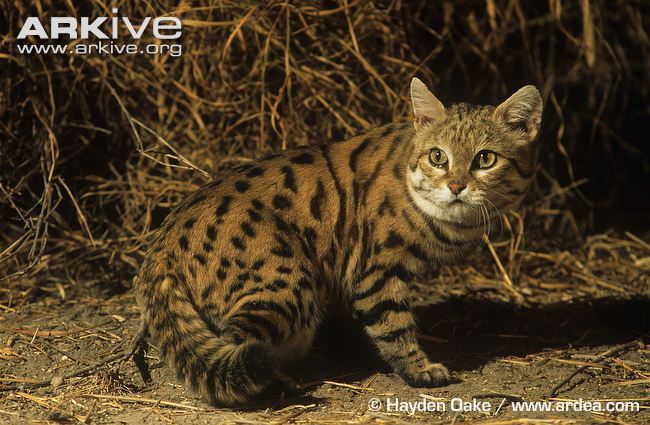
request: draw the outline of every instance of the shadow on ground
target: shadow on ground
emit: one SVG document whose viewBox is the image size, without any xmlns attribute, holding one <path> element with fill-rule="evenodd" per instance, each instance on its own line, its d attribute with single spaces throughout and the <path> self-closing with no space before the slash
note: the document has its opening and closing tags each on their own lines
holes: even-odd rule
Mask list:
<svg viewBox="0 0 650 425">
<path fill-rule="evenodd" d="M 606 298 L 536 306 L 518 306 L 508 303 L 476 298 L 460 297 L 451 298 L 439 303 L 415 308 L 421 334 L 425 335 L 420 341 L 424 349 L 433 361 L 444 363 L 450 370 L 458 372 L 479 369 L 495 358 L 512 356 L 521 357 L 547 350 L 558 350 L 585 347 L 612 346 L 639 338 L 647 340 L 650 327 L 650 298 L 622 299 Z M 302 363 L 311 366 L 298 369 L 297 375 L 307 382 L 334 379 L 345 382 L 347 373 L 350 381 L 357 381 L 376 372 L 391 372 L 381 361 L 360 326 L 351 325 L 349 321 L 338 321 L 330 320 L 324 325 L 316 342 L 313 354 Z M 314 369 L 313 364 L 322 365 Z"/>
</svg>

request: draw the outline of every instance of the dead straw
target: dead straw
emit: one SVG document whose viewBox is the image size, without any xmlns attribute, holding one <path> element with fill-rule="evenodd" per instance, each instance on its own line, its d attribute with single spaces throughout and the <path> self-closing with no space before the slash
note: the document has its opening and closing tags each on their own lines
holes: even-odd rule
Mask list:
<svg viewBox="0 0 650 425">
<path fill-rule="evenodd" d="M 134 274 L 144 254 L 147 237 L 173 205 L 224 168 L 288 147 L 340 140 L 372 125 L 408 118 L 407 82 L 415 75 L 428 81 L 444 102 L 499 100 L 523 83 L 535 83 L 542 89 L 546 103 L 540 177 L 530 196 L 536 208 L 530 212 L 525 223 L 505 223 L 517 235 L 503 254 L 494 240 L 490 253 L 507 292 L 518 286 L 522 244 L 532 228 L 543 228 L 534 237 L 552 239 L 558 234 L 574 241 L 586 231 L 585 220 L 572 214 L 573 205 L 591 206 L 578 187 L 586 181 L 573 161 L 589 156 L 594 148 L 602 146 L 608 152 L 632 152 L 631 158 L 641 158 L 640 151 L 621 137 L 626 124 L 618 116 L 627 107 L 628 93 L 641 93 L 647 101 L 646 67 L 649 42 L 636 2 L 617 2 L 615 7 L 585 0 L 575 4 L 549 2 L 548 9 L 517 1 L 446 5 L 443 13 L 431 13 L 430 5 L 399 2 L 343 1 L 337 5 L 277 1 L 245 3 L 227 0 L 215 4 L 158 2 L 154 4 L 117 1 L 110 4 L 132 20 L 152 15 L 181 17 L 183 24 L 183 55 L 174 58 L 168 54 L 136 56 L 19 55 L 16 36 L 25 16 L 35 15 L 46 21 L 50 10 L 22 0 L 0 12 L 10 31 L 0 41 L 0 222 L 0 278 L 24 289 L 34 277 L 43 288 L 71 273 L 90 276 L 99 268 L 110 274 L 105 281 L 125 282 Z M 83 10 L 89 17 L 103 16 L 110 11 L 99 1 Z M 575 279 L 610 290 L 597 275 L 588 273 Z M 620 21 L 626 22 L 625 31 L 608 31 Z M 566 62 L 547 57 L 543 52 L 552 52 Z M 153 41 L 147 33 L 140 43 Z"/>
</svg>

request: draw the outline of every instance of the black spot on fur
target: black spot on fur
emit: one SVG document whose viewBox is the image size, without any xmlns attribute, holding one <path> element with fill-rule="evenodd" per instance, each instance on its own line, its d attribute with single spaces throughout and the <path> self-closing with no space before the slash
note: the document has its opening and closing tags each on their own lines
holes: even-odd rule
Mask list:
<svg viewBox="0 0 650 425">
<path fill-rule="evenodd" d="M 305 227 L 303 233 L 308 246 L 311 253 L 315 253 L 316 251 L 316 247 L 317 235 L 315 229 L 311 227 Z"/>
<path fill-rule="evenodd" d="M 265 262 L 265 260 L 263 259 L 258 259 L 251 265 L 251 269 L 256 271 L 260 269 L 264 266 Z"/>
<path fill-rule="evenodd" d="M 217 276 L 218 279 L 224 281 L 227 275 L 226 272 L 223 268 L 219 267 L 216 272 Z"/>
<path fill-rule="evenodd" d="M 357 310 L 357 314 L 362 322 L 367 326 L 371 326 L 376 324 L 385 319 L 386 314 L 392 312 L 397 313 L 409 311 L 408 303 L 403 301 L 399 302 L 392 299 L 387 299 L 381 301 L 373 306 L 369 311 L 363 311 Z"/>
<path fill-rule="evenodd" d="M 314 160 L 313 156 L 309 153 L 306 152 L 301 154 L 290 159 L 292 163 L 304 165 L 305 164 L 311 164 L 315 161 Z"/>
<path fill-rule="evenodd" d="M 252 168 L 246 172 L 246 176 L 249 178 L 251 178 L 258 177 L 263 175 L 265 171 L 263 168 L 259 167 L 254 167 Z"/>
<path fill-rule="evenodd" d="M 379 206 L 378 208 L 378 212 L 380 216 L 384 216 L 387 211 L 390 215 L 394 217 L 397 215 L 391 200 L 388 195 L 389 194 L 386 194 L 383 201 L 382 202 Z"/>
<path fill-rule="evenodd" d="M 346 201 L 347 195 L 338 178 L 330 157 L 329 145 L 320 145 L 319 147 L 326 162 L 329 173 L 334 183 L 339 199 L 339 207 L 337 220 L 335 224 L 335 233 L 338 241 L 341 243 L 343 238 L 343 234 L 345 229 L 346 217 Z M 330 257 L 333 263 L 334 258 Z"/>
<path fill-rule="evenodd" d="M 298 282 L 299 287 L 305 290 L 311 290 L 312 288 L 312 286 L 311 281 L 305 278 L 301 278 Z"/>
<path fill-rule="evenodd" d="M 425 251 L 420 245 L 416 244 L 412 244 L 407 247 L 407 251 L 416 258 L 420 260 L 420 261 L 427 262 L 429 259 Z"/>
<path fill-rule="evenodd" d="M 297 193 L 297 190 L 295 174 L 292 168 L 288 166 L 284 166 L 281 170 L 284 175 L 284 184 L 285 188 L 286 188 L 294 193 Z"/>
<path fill-rule="evenodd" d="M 216 212 L 217 216 L 221 216 L 226 214 L 229 210 L 230 204 L 232 200 L 232 196 L 225 196 L 217 208 Z"/>
<path fill-rule="evenodd" d="M 392 172 L 395 178 L 400 179 L 402 178 L 402 173 L 399 167 L 399 165 L 397 162 L 393 167 Z"/>
<path fill-rule="evenodd" d="M 212 284 L 205 287 L 202 292 L 201 295 L 202 300 L 205 301 L 212 296 L 212 294 L 216 288 L 218 286 L 216 285 Z"/>
<path fill-rule="evenodd" d="M 190 229 L 193 227 L 196 222 L 196 219 L 192 218 L 189 219 L 184 222 L 183 226 L 184 228 L 189 230 Z"/>
<path fill-rule="evenodd" d="M 180 248 L 184 251 L 187 251 L 189 247 L 189 244 L 187 236 L 184 235 L 179 238 L 179 244 Z"/>
<path fill-rule="evenodd" d="M 290 228 L 289 224 L 279 215 L 278 214 L 274 214 L 274 221 L 277 229 L 283 232 L 287 232 L 291 229 Z"/>
<path fill-rule="evenodd" d="M 380 136 L 380 138 L 384 138 L 391 134 L 396 129 L 390 124 L 388 124 L 384 130 L 382 132 Z"/>
<path fill-rule="evenodd" d="M 216 240 L 216 235 L 217 237 L 216 231 L 216 227 L 213 225 L 208 225 L 206 231 L 206 235 L 209 239 L 213 241 Z"/>
<path fill-rule="evenodd" d="M 236 182 L 235 183 L 235 188 L 238 192 L 243 193 L 247 191 L 250 187 L 250 185 L 248 182 L 241 180 Z"/>
<path fill-rule="evenodd" d="M 242 238 L 241 238 L 237 236 L 233 236 L 231 239 L 231 241 L 234 247 L 242 251 L 246 249 L 246 247 L 245 243 Z"/>
<path fill-rule="evenodd" d="M 324 186 L 320 178 L 317 182 L 317 186 L 316 191 L 314 195 L 310 201 L 310 213 L 316 220 L 320 221 L 322 220 L 321 213 L 321 204 L 325 195 Z"/>
<path fill-rule="evenodd" d="M 367 138 L 357 146 L 351 153 L 349 159 L 349 167 L 352 171 L 356 171 L 357 161 L 359 155 L 366 149 L 369 144 L 371 140 L 370 138 Z"/>
<path fill-rule="evenodd" d="M 240 226 L 243 232 L 249 237 L 253 237 L 255 236 L 255 232 L 252 226 L 247 222 L 242 222 Z"/>
<path fill-rule="evenodd" d="M 401 235 L 400 235 L 393 231 L 390 231 L 390 232 L 387 238 L 384 243 L 385 248 L 393 248 L 404 245 L 404 240 Z"/>
<path fill-rule="evenodd" d="M 253 165 L 253 164 L 249 162 L 250 163 L 246 163 L 238 165 L 232 168 L 233 171 L 238 172 L 245 172 L 254 166 Z"/>
<path fill-rule="evenodd" d="M 267 285 L 267 289 L 271 290 L 271 291 L 275 292 L 281 289 L 287 288 L 288 286 L 288 282 L 282 279 L 275 279 L 271 284 Z"/>
<path fill-rule="evenodd" d="M 260 222 L 261 220 L 261 215 L 256 211 L 252 209 L 247 209 L 246 211 L 248 214 L 251 221 L 256 222 Z"/>
<path fill-rule="evenodd" d="M 276 268 L 276 270 L 277 272 L 283 274 L 290 274 L 292 273 L 292 269 L 288 267 L 282 266 L 280 266 Z"/>
<path fill-rule="evenodd" d="M 253 199 L 251 203 L 252 203 L 252 205 L 255 209 L 255 210 L 259 211 L 259 210 L 263 209 L 264 206 L 262 202 L 257 199 Z"/>
<path fill-rule="evenodd" d="M 196 254 L 193 255 L 193 258 L 199 262 L 202 266 L 205 266 L 206 264 L 206 257 L 201 254 L 196 253 Z"/>
<path fill-rule="evenodd" d="M 283 238 L 276 234 L 276 239 L 277 245 L 271 249 L 271 253 L 277 256 L 285 258 L 293 258 L 293 251 L 291 247 Z"/>
<path fill-rule="evenodd" d="M 238 279 L 235 283 L 231 285 L 228 292 L 224 298 L 224 302 L 228 303 L 234 294 L 244 288 L 245 281 L 243 280 Z"/>
<path fill-rule="evenodd" d="M 280 195 L 276 195 L 273 199 L 273 206 L 277 209 L 286 209 L 291 208 L 292 205 L 288 198 L 284 196 Z"/>
</svg>

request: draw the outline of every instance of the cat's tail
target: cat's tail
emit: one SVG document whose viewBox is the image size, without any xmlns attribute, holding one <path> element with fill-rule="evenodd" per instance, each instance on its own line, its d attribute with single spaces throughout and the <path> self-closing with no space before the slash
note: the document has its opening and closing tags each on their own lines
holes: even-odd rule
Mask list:
<svg viewBox="0 0 650 425">
<path fill-rule="evenodd" d="M 202 395 L 210 404 L 222 406 L 236 406 L 246 403 L 258 395 L 272 382 L 279 377 L 277 359 L 271 344 L 263 341 L 243 338 L 236 333 L 236 329 L 218 329 L 196 309 L 196 305 L 174 283 L 172 278 L 166 277 L 157 286 L 156 291 L 138 291 L 138 302 L 143 310 L 142 320 L 159 348 L 161 357 L 176 373 L 177 377 Z M 136 290 L 139 285 L 136 281 Z"/>
</svg>

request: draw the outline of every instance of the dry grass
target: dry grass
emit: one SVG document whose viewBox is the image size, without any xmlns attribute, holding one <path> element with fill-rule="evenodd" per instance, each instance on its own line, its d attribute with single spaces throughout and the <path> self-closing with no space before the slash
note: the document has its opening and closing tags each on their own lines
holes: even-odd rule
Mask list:
<svg viewBox="0 0 650 425">
<path fill-rule="evenodd" d="M 581 7 L 554 1 L 534 7 L 512 0 L 479 4 L 449 2 L 431 5 L 396 2 L 345 1 L 341 3 L 219 2 L 164 4 L 113 2 L 121 14 L 134 20 L 149 15 L 179 16 L 183 21 L 183 56 L 59 56 L 19 55 L 15 48 L 17 31 L 26 16 L 47 17 L 53 8 L 72 13 L 68 2 L 15 2 L 0 13 L 10 29 L 0 44 L 2 65 L 0 207 L 3 225 L 0 231 L 0 275 L 34 290 L 63 290 L 89 281 L 122 282 L 137 271 L 146 237 L 178 200 L 232 163 L 248 161 L 276 149 L 340 139 L 372 125 L 408 117 L 406 87 L 414 74 L 430 81 L 442 100 L 496 101 L 524 83 L 534 82 L 542 89 L 546 104 L 540 177 L 534 195 L 543 231 L 534 238 L 559 235 L 579 239 L 589 224 L 584 214 L 574 220 L 572 206 L 583 210 L 591 204 L 581 194 L 574 167 L 594 149 L 584 144 L 585 133 L 601 146 L 595 151 L 624 152 L 642 162 L 638 147 L 623 138 L 623 114 L 637 98 L 647 103 L 648 38 L 641 21 L 642 3 L 617 1 L 617 13 L 610 13 L 604 4 L 581 1 Z M 78 13 L 103 17 L 108 6 L 99 1 L 79 8 Z M 510 266 L 521 241 L 521 234 L 507 255 Z"/>
</svg>

